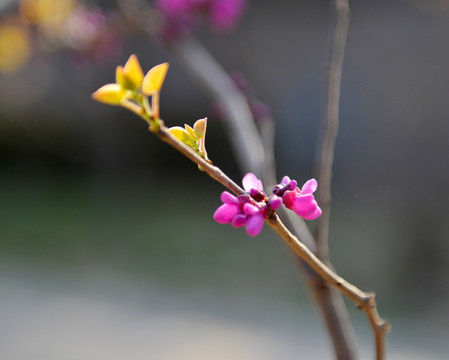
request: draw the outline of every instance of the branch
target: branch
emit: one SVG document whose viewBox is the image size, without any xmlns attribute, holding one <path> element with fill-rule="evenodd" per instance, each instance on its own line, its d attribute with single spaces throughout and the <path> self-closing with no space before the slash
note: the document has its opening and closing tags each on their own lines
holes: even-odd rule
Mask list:
<svg viewBox="0 0 449 360">
<path fill-rule="evenodd" d="M 336 355 L 336 359 L 341 360 L 353 360 L 357 359 L 357 346 L 354 331 L 350 321 L 347 309 L 342 297 L 336 290 L 328 286 L 329 285 L 299 257 L 295 254 L 294 259 L 303 274 L 312 295 L 316 301 L 326 325 Z M 261 119 L 259 123 L 261 138 L 265 148 L 266 160 L 264 174 L 264 182 L 270 190 L 277 183 L 276 178 L 276 167 L 274 155 L 275 150 L 274 143 L 275 126 L 273 118 L 267 116 Z M 292 212 L 282 207 L 276 211 L 281 219 L 292 230 L 312 252 L 316 253 L 316 245 L 315 240 L 304 220 Z"/>
<path fill-rule="evenodd" d="M 376 360 L 383 360 L 385 357 L 385 336 L 391 328 L 390 324 L 385 320 L 381 318 L 377 310 L 374 292 L 364 292 L 348 282 L 339 276 L 318 259 L 302 242 L 292 234 L 289 231 L 279 219 L 277 215 L 273 213 L 267 220 L 269 224 L 273 227 L 304 261 L 311 267 L 328 283 L 350 298 L 356 305 L 359 308 L 365 312 L 368 318 L 375 335 L 376 343 Z"/>
<path fill-rule="evenodd" d="M 289 231 L 273 211 L 266 220 L 273 228 L 287 243 L 300 258 L 308 265 L 324 280 L 329 284 L 347 296 L 361 309 L 365 312 L 374 331 L 376 338 L 377 360 L 384 360 L 384 341 L 386 333 L 390 330 L 390 326 L 388 322 L 380 317 L 377 310 L 374 293 L 363 292 L 355 286 L 348 282 L 338 275 L 328 267 L 315 255 L 296 237 Z M 238 196 L 246 192 L 228 177 L 217 167 L 202 158 L 193 150 L 179 141 L 168 132 L 165 126 L 162 123 L 159 130 L 155 132 L 159 138 L 176 149 L 192 161 L 203 168 L 208 175 L 223 185 Z"/>
<path fill-rule="evenodd" d="M 221 103 L 227 119 L 225 123 L 227 130 L 231 135 L 229 137 L 235 157 L 243 173 L 252 172 L 259 177 L 263 176 L 265 161 L 265 151 L 249 107 L 244 96 L 236 89 L 232 81 L 222 67 L 216 62 L 208 51 L 191 37 L 169 47 L 183 62 L 189 71 L 204 88 L 208 94 L 212 94 L 216 101 Z M 150 22 L 148 18 L 158 18 L 153 9 L 141 0 L 117 0 L 118 4 L 126 16 L 143 31 L 149 36 L 154 37 L 156 30 L 154 24 L 158 21 Z"/>
<path fill-rule="evenodd" d="M 254 121 L 246 99 L 236 88 L 232 81 L 223 69 L 212 57 L 208 51 L 196 41 L 191 38 L 178 43 L 172 49 L 188 68 L 188 69 L 204 87 L 207 93 L 212 94 L 215 99 L 222 104 L 226 117 L 224 124 L 228 127 L 229 137 L 234 151 L 235 157 L 238 162 L 243 173 L 252 172 L 257 176 L 261 177 L 264 171 L 265 159 L 265 151 L 259 136 L 257 127 Z"/>
<path fill-rule="evenodd" d="M 325 320 L 338 360 L 356 360 L 356 345 L 355 337 L 345 305 L 340 295 L 328 287 L 326 283 L 300 260 L 300 264 L 310 289 L 317 302 Z M 251 130 L 254 123 L 252 117 L 248 116 L 248 111 L 240 101 L 239 107 L 232 107 L 235 105 L 228 101 L 228 105 L 224 108 L 227 120 L 226 124 L 233 123 L 238 125 L 247 132 L 241 132 L 233 126 L 228 126 L 228 136 L 231 140 L 237 158 L 250 158 L 261 153 L 257 150 L 260 146 L 245 146 L 245 141 L 256 144 L 262 140 L 265 151 L 264 173 L 265 184 L 276 184 L 274 154 L 274 128 L 273 119 L 268 119 L 261 127 L 261 134 L 257 130 Z M 219 101 L 223 101 L 222 96 L 229 96 L 222 89 L 226 88 L 234 92 L 233 97 L 243 97 L 237 90 L 226 85 L 230 80 L 216 61 L 198 42 L 190 43 L 176 49 L 177 52 L 208 91 L 214 93 Z M 315 249 L 315 241 L 309 229 L 303 220 L 294 214 L 281 209 L 280 213 L 284 220 L 290 219 L 289 223 L 290 227 L 295 229 L 295 233 L 311 248 Z M 240 167 L 257 174 L 260 164 L 258 159 L 256 167 Z M 222 75 L 218 77 L 214 76 L 214 71 L 219 70 Z M 196 48 L 196 52 L 192 54 L 192 45 Z M 193 57 L 187 56 L 187 52 L 195 56 Z M 272 130 L 271 134 L 267 133 Z"/>
<path fill-rule="evenodd" d="M 348 0 L 334 0 L 336 17 L 335 26 L 331 31 L 332 39 L 328 69 L 325 73 L 327 89 L 326 90 L 326 98 L 325 111 L 317 160 L 317 179 L 320 186 L 320 190 L 318 196 L 318 200 L 323 212 L 317 223 L 317 233 L 316 240 L 318 257 L 326 261 L 328 257 L 328 245 L 331 199 L 331 182 L 335 143 L 339 124 L 339 111 L 341 80 L 342 69 L 346 39 L 347 32 L 349 24 L 349 9 Z"/>
</svg>

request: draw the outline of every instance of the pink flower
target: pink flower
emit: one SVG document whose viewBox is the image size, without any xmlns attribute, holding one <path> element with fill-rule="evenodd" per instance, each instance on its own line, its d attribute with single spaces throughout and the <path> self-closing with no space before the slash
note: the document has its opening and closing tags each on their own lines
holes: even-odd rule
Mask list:
<svg viewBox="0 0 449 360">
<path fill-rule="evenodd" d="M 249 196 L 240 196 L 236 197 L 225 190 L 221 195 L 221 200 L 223 203 L 215 212 L 213 217 L 218 223 L 223 224 L 231 223 L 233 227 L 237 228 L 245 226 L 246 232 L 251 236 L 257 236 L 261 231 L 267 215 L 267 205 L 260 205 L 252 202 Z"/>
<path fill-rule="evenodd" d="M 288 177 L 284 177 L 281 182 L 281 186 L 277 185 L 280 189 L 277 195 L 285 189 L 285 190 L 282 196 L 284 204 L 287 208 L 294 211 L 298 215 L 307 220 L 313 220 L 319 217 L 322 213 L 322 212 L 315 199 L 313 194 L 316 190 L 318 185 L 316 179 L 311 179 L 306 182 L 301 189 L 295 186 L 292 190 L 293 184 L 297 185 L 295 180 L 291 181 Z M 275 189 L 273 189 L 274 193 Z"/>
<path fill-rule="evenodd" d="M 269 197 L 264 193 L 262 182 L 252 173 L 248 173 L 244 177 L 242 181 L 243 186 L 247 194 L 237 196 L 237 197 L 226 191 L 221 194 L 221 200 L 223 203 L 215 212 L 213 217 L 218 223 L 225 224 L 231 223 L 233 227 L 237 228 L 245 226 L 246 232 L 251 236 L 256 236 L 262 231 L 263 225 L 270 211 L 276 210 L 283 204 L 290 209 L 303 218 L 309 220 L 315 219 L 320 216 L 322 212 L 317 203 L 313 195 L 317 188 L 317 183 L 315 179 L 308 180 L 300 190 L 297 186 L 297 182 L 285 176 L 280 183 L 273 188 L 273 195 Z"/>
<path fill-rule="evenodd" d="M 262 231 L 263 225 L 268 213 L 268 207 L 265 202 L 266 196 L 263 190 L 262 182 L 252 173 L 248 173 L 244 177 L 242 181 L 244 188 L 250 195 L 240 195 L 237 197 L 226 191 L 221 194 L 221 201 L 224 203 L 214 213 L 214 220 L 222 224 L 231 223 L 233 227 L 239 228 L 244 226 L 247 233 L 251 236 L 256 236 Z"/>
</svg>

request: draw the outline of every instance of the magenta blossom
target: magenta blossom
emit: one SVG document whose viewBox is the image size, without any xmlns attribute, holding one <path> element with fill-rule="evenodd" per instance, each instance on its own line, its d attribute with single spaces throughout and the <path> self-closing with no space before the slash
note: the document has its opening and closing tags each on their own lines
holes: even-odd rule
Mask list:
<svg viewBox="0 0 449 360">
<path fill-rule="evenodd" d="M 210 6 L 208 16 L 211 25 L 215 30 L 222 31 L 226 31 L 234 29 L 239 21 L 241 17 L 244 10 L 246 4 L 246 0 L 216 0 L 210 2 Z"/>
<path fill-rule="evenodd" d="M 158 31 L 158 35 L 163 41 L 172 42 L 184 38 L 201 27 L 206 19 L 214 31 L 225 32 L 234 29 L 238 23 L 243 13 L 246 6 L 246 0 L 155 0 L 155 6 L 163 16 L 163 21 Z"/>
<path fill-rule="evenodd" d="M 282 196 L 284 205 L 289 209 L 294 211 L 298 215 L 307 220 L 313 220 L 319 217 L 322 213 L 322 212 L 315 199 L 313 194 L 316 190 L 318 185 L 316 179 L 311 179 L 306 182 L 300 190 L 296 185 L 296 181 L 285 176 L 282 180 L 280 184 L 274 187 L 273 192 L 279 196 Z"/>
<path fill-rule="evenodd" d="M 300 190 L 295 180 L 291 180 L 287 176 L 282 179 L 281 183 L 273 188 L 273 195 L 269 197 L 264 193 L 262 182 L 252 173 L 248 173 L 244 177 L 242 181 L 246 194 L 237 196 L 237 197 L 226 191 L 221 194 L 221 201 L 224 203 L 214 213 L 214 220 L 222 224 L 226 224 L 230 223 L 237 228 L 245 226 L 246 232 L 251 236 L 256 236 L 262 231 L 263 225 L 270 211 L 276 210 L 283 204 L 288 208 L 294 211 L 300 216 L 308 220 L 313 220 L 321 215 L 321 210 L 314 198 L 313 193 L 317 188 L 317 183 L 315 179 L 308 180 Z"/>
<path fill-rule="evenodd" d="M 242 181 L 243 186 L 248 195 L 240 195 L 237 197 L 226 191 L 221 194 L 221 200 L 223 203 L 216 211 L 213 216 L 215 221 L 222 224 L 230 223 L 237 228 L 245 226 L 246 232 L 251 236 L 257 236 L 262 230 L 264 222 L 268 214 L 268 206 L 265 201 L 267 198 L 263 190 L 262 182 L 252 173 L 248 173 L 244 177 Z"/>
<path fill-rule="evenodd" d="M 231 223 L 236 228 L 245 226 L 246 232 L 251 236 L 257 236 L 261 231 L 267 215 L 267 205 L 265 204 L 261 206 L 258 204 L 251 201 L 250 197 L 245 195 L 236 197 L 225 190 L 221 195 L 221 199 L 224 204 L 219 207 L 214 214 L 214 220 L 222 224 Z"/>
</svg>

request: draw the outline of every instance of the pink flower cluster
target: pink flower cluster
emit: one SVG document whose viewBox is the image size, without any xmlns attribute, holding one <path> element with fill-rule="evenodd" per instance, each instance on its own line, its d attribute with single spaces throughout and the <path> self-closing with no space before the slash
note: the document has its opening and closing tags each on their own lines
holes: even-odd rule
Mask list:
<svg viewBox="0 0 449 360">
<path fill-rule="evenodd" d="M 316 190 L 318 186 L 316 179 L 311 179 L 306 182 L 301 189 L 298 188 L 296 180 L 292 180 L 286 175 L 281 181 L 281 183 L 273 188 L 273 193 L 282 197 L 284 205 L 289 209 L 294 211 L 299 216 L 307 220 L 313 220 L 319 217 L 322 213 L 322 212 L 315 199 L 313 194 Z"/>
<path fill-rule="evenodd" d="M 238 24 L 246 5 L 246 0 L 156 0 L 155 6 L 164 16 L 164 23 L 159 32 L 160 36 L 164 41 L 171 42 L 188 35 L 199 28 L 204 18 L 208 21 L 213 29 L 220 32 L 232 30 Z"/>
<path fill-rule="evenodd" d="M 221 195 L 221 201 L 224 203 L 215 211 L 214 218 L 218 223 L 225 224 L 230 223 L 237 228 L 245 226 L 246 232 L 251 236 L 257 236 L 261 231 L 265 220 L 268 214 L 267 196 L 263 191 L 263 186 L 261 181 L 252 173 L 248 173 L 243 178 L 242 183 L 247 195 L 240 195 L 236 197 L 225 190 Z M 273 200 L 276 204 L 271 204 L 271 208 L 282 205 L 282 201 Z"/>
<path fill-rule="evenodd" d="M 248 194 L 236 196 L 226 191 L 221 194 L 221 200 L 223 203 L 216 211 L 213 216 L 215 221 L 222 224 L 230 223 L 237 228 L 245 226 L 246 232 L 251 236 L 256 236 L 261 232 L 264 223 L 268 215 L 269 210 L 276 210 L 283 204 L 305 219 L 312 220 L 320 216 L 322 212 L 314 198 L 313 193 L 317 188 L 317 183 L 315 179 L 308 180 L 300 190 L 295 180 L 291 180 L 287 176 L 282 179 L 281 183 L 273 188 L 273 194 L 269 197 L 264 193 L 262 183 L 253 173 L 247 173 L 242 180 L 243 187 Z"/>
</svg>

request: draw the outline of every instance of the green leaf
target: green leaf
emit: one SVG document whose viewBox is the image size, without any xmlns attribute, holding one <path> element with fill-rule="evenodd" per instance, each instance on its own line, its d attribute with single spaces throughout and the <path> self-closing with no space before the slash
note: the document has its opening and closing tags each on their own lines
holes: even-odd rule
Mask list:
<svg viewBox="0 0 449 360">
<path fill-rule="evenodd" d="M 188 132 L 191 138 L 196 139 L 196 136 L 193 128 L 186 124 L 184 126 L 186 131 Z"/>
</svg>

